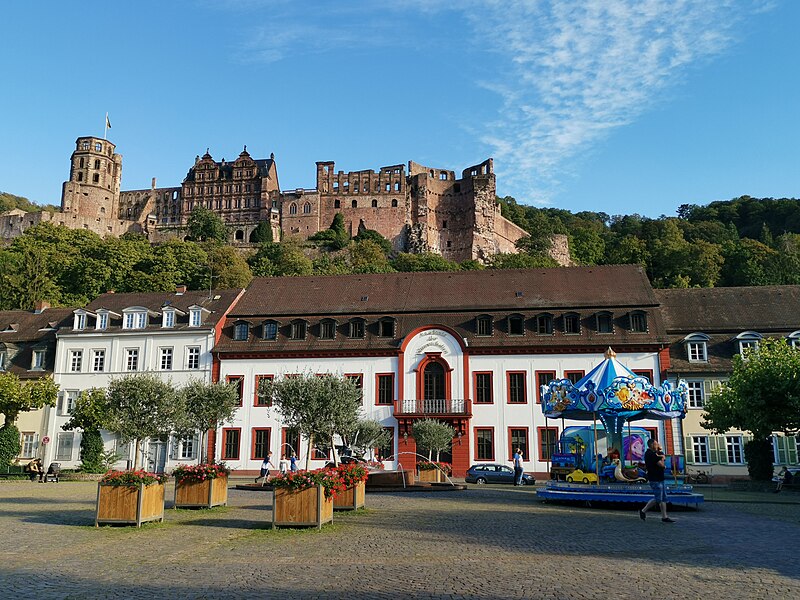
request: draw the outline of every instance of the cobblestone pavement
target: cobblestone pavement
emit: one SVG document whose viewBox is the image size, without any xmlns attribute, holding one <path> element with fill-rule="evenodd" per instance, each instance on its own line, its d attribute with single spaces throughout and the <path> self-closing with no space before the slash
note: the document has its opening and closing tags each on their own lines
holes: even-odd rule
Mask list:
<svg viewBox="0 0 800 600">
<path fill-rule="evenodd" d="M 457 493 L 367 494 L 368 510 L 336 515 L 334 524 L 318 530 L 270 530 L 272 493 L 230 490 L 230 506 L 207 511 L 167 510 L 166 523 L 133 527 L 93 527 L 97 484 L 80 482 L 41 485 L 25 482 L 0 482 L 0 598 L 288 598 L 691 598 L 800 598 L 800 525 L 795 515 L 800 506 L 766 507 L 758 513 L 735 504 L 709 503 L 699 511 L 675 511 L 676 524 L 662 524 L 654 512 L 644 524 L 633 510 L 591 509 L 540 504 L 530 489 L 484 486 Z"/>
</svg>

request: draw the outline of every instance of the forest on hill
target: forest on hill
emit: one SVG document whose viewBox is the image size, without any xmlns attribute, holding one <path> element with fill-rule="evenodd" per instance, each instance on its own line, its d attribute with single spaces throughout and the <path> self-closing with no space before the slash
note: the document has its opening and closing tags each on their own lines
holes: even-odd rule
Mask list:
<svg viewBox="0 0 800 600">
<path fill-rule="evenodd" d="M 49 211 L 58 210 L 58 207 L 51 205 L 40 206 L 32 202 L 27 198 L 0 191 L 0 214 L 9 210 L 18 209 L 28 212 L 37 212 L 41 210 L 47 210 Z"/>
<path fill-rule="evenodd" d="M 638 264 L 644 267 L 655 287 L 703 287 L 781 284 L 800 284 L 800 201 L 793 199 L 758 199 L 745 196 L 728 201 L 681 206 L 676 217 L 647 218 L 638 215 L 612 216 L 599 212 L 578 212 L 521 205 L 512 197 L 498 198 L 503 214 L 531 234 L 519 242 L 520 253 L 495 255 L 487 266 L 471 260 L 457 264 L 433 253 L 411 254 L 392 252 L 390 243 L 376 232 L 367 229 L 351 239 L 339 214 L 330 227 L 304 242 L 293 239 L 273 243 L 268 224 L 258 228 L 263 233 L 256 248 L 243 251 L 224 244 L 228 234 L 221 219 L 206 209 L 195 210 L 189 220 L 187 241 L 176 239 L 152 246 L 144 236 L 129 233 L 119 238 L 104 238 L 85 230 L 73 230 L 43 222 L 0 248 L 0 310 L 32 308 L 39 299 L 56 306 L 82 306 L 103 292 L 171 291 L 181 283 L 192 289 L 245 287 L 253 276 L 325 275 L 381 272 L 556 267 L 547 253 L 553 233 L 568 235 L 572 260 L 577 265 Z"/>
</svg>

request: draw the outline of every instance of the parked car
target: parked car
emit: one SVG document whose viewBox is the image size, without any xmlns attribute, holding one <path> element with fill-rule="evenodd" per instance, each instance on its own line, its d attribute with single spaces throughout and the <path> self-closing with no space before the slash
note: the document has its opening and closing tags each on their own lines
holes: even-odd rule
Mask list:
<svg viewBox="0 0 800 600">
<path fill-rule="evenodd" d="M 482 484 L 491 483 L 503 483 L 514 484 L 514 472 L 512 468 L 506 465 L 498 464 L 478 464 L 470 467 L 466 473 L 465 480 L 468 483 Z M 535 477 L 523 473 L 522 480 L 522 485 L 533 485 L 535 482 Z"/>
</svg>

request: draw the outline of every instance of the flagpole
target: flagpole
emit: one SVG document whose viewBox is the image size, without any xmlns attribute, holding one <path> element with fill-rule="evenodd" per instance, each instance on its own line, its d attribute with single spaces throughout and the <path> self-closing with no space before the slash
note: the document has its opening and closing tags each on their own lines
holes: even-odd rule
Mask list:
<svg viewBox="0 0 800 600">
<path fill-rule="evenodd" d="M 104 140 L 108 139 L 107 138 L 107 134 L 108 122 L 109 122 L 108 117 L 108 113 L 107 111 L 105 115 L 104 130 Z"/>
</svg>

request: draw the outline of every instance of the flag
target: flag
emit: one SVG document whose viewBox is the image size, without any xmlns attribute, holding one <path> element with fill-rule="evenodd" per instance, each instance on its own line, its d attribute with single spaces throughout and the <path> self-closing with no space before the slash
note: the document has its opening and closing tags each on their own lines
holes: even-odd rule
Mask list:
<svg viewBox="0 0 800 600">
<path fill-rule="evenodd" d="M 110 120 L 109 119 L 108 114 L 106 114 L 106 128 L 111 128 Z"/>
</svg>

